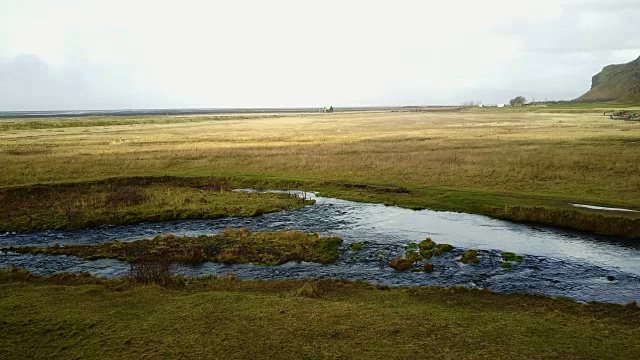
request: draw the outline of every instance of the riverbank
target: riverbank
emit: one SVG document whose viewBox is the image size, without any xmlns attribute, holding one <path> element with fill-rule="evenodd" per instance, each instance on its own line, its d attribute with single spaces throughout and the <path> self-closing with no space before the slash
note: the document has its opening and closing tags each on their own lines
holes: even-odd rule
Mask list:
<svg viewBox="0 0 640 360">
<path fill-rule="evenodd" d="M 180 357 L 191 358 L 396 358 L 401 357 L 521 359 L 630 359 L 640 357 L 640 346 L 637 341 L 637 329 L 640 325 L 640 310 L 637 305 L 581 304 L 569 300 L 456 288 L 389 288 L 344 281 L 243 281 L 233 277 L 192 279 L 172 282 L 173 288 L 136 284 L 125 279 L 105 280 L 79 275 L 59 275 L 47 278 L 36 277 L 17 270 L 0 270 L 0 355 L 8 358 L 31 357 L 170 358 Z"/>
<path fill-rule="evenodd" d="M 138 177 L 140 178 L 118 178 L 99 181 L 41 185 L 0 189 L 0 232 L 17 232 L 48 229 L 73 229 L 97 227 L 105 225 L 119 225 L 136 223 L 191 219 L 213 219 L 230 216 L 256 216 L 271 212 L 296 209 L 314 202 L 290 195 L 274 193 L 250 193 L 233 191 L 231 179 L 210 177 L 200 178 Z"/>
<path fill-rule="evenodd" d="M 404 187 L 325 181 L 310 181 L 247 177 L 224 178 L 220 177 L 162 177 L 113 178 L 96 181 L 12 187 L 0 189 L 0 232 L 25 231 L 48 229 L 72 229 L 162 221 L 194 219 L 213 219 L 228 216 L 255 216 L 271 212 L 297 209 L 314 201 L 282 193 L 251 193 L 230 191 L 234 188 L 279 189 L 284 190 L 295 189 L 315 191 L 321 195 L 354 201 L 392 205 L 416 210 L 425 209 L 462 212 L 485 215 L 503 220 L 557 227 L 623 238 L 640 238 L 640 212 L 614 211 L 575 207 L 570 203 L 545 198 L 486 193 L 451 189 L 415 187 Z"/>
</svg>

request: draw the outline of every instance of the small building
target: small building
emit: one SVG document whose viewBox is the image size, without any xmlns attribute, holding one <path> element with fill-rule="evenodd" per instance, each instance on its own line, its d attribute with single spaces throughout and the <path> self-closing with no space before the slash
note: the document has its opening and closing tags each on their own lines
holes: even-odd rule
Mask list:
<svg viewBox="0 0 640 360">
<path fill-rule="evenodd" d="M 333 107 L 331 106 L 327 107 L 324 107 L 322 111 L 324 113 L 333 113 L 334 111 Z"/>
</svg>

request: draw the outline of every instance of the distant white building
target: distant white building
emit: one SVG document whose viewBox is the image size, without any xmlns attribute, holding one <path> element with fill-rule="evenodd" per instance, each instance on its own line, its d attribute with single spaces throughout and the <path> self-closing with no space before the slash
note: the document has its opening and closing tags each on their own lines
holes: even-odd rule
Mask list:
<svg viewBox="0 0 640 360">
<path fill-rule="evenodd" d="M 505 106 L 505 104 L 497 104 L 497 107 L 500 108 L 504 108 Z"/>
</svg>

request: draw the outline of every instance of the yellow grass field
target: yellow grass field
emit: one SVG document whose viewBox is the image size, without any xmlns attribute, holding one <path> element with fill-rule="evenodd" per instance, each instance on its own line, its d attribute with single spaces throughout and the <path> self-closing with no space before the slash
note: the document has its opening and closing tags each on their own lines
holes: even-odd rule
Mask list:
<svg viewBox="0 0 640 360">
<path fill-rule="evenodd" d="M 164 124 L 136 124 L 137 119 L 130 119 L 130 125 L 93 126 L 89 117 L 81 127 L 60 127 L 29 130 L 6 130 L 0 133 L 0 167 L 4 170 L 0 185 L 7 186 L 139 175 L 178 175 L 182 176 L 223 175 L 309 180 L 334 180 L 415 187 L 419 186 L 440 187 L 563 198 L 581 201 L 634 207 L 640 204 L 640 123 L 613 121 L 599 113 L 579 114 L 466 110 L 459 112 L 373 112 L 338 114 L 314 114 L 234 120 L 222 120 L 219 115 L 211 121 L 198 117 L 171 119 L 180 122 Z"/>
</svg>

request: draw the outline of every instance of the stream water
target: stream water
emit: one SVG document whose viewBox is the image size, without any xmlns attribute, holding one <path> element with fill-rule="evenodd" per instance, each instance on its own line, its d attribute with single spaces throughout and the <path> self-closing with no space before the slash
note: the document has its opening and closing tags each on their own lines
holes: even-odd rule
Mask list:
<svg viewBox="0 0 640 360">
<path fill-rule="evenodd" d="M 336 263 L 328 265 L 292 262 L 277 266 L 266 266 L 249 264 L 233 265 L 207 263 L 197 266 L 179 266 L 176 271 L 190 276 L 235 274 L 242 279 L 331 278 L 356 279 L 393 286 L 459 286 L 483 288 L 501 292 L 515 292 L 568 297 L 578 300 L 623 303 L 640 300 L 640 242 L 567 231 L 553 228 L 517 224 L 478 215 L 425 210 L 417 211 L 378 204 L 360 203 L 330 198 L 317 197 L 311 194 L 317 203 L 298 210 L 274 213 L 250 218 L 228 218 L 212 220 L 190 220 L 103 227 L 83 230 L 47 231 L 0 235 L 0 247 L 28 245 L 45 246 L 56 244 L 91 244 L 116 240 L 131 241 L 164 233 L 183 235 L 217 234 L 227 227 L 247 227 L 254 231 L 270 231 L 292 229 L 338 236 L 344 239 L 344 251 Z M 63 272 L 88 272 L 98 276 L 111 277 L 125 276 L 129 270 L 129 264 L 117 260 L 103 259 L 91 261 L 69 256 L 18 254 L 10 252 L 0 254 L 0 267 L 19 266 L 41 275 Z M 436 270 L 431 273 L 399 272 L 387 267 L 391 258 L 404 254 L 406 244 L 420 241 L 429 236 L 437 243 L 449 243 L 455 247 L 455 251 L 430 259 Z M 524 260 L 509 269 L 500 268 L 502 250 L 524 256 Z M 463 251 L 471 248 L 479 250 L 480 263 L 466 265 L 456 261 Z M 352 242 L 367 242 L 362 250 L 355 252 L 348 247 Z"/>
</svg>

